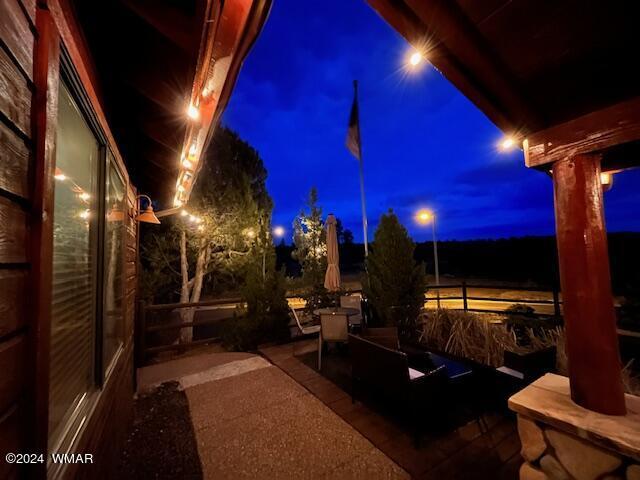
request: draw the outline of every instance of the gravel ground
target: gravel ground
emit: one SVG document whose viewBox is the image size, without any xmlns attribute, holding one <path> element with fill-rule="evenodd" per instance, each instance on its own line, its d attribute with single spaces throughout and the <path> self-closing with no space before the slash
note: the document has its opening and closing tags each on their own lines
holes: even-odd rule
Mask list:
<svg viewBox="0 0 640 480">
<path fill-rule="evenodd" d="M 169 382 L 162 385 L 152 392 L 136 399 L 134 419 L 119 465 L 119 479 L 125 480 L 132 479 L 183 479 L 194 480 L 203 478 L 193 427 L 190 418 L 188 402 L 184 392 L 178 389 L 178 382 Z"/>
</svg>

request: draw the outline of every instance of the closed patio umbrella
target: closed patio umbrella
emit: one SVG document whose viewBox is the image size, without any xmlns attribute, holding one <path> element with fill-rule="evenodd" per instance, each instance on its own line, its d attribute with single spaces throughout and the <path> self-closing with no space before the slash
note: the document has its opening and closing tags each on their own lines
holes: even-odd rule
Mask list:
<svg viewBox="0 0 640 480">
<path fill-rule="evenodd" d="M 327 272 L 326 270 L 324 285 L 327 290 L 332 291 L 336 291 L 340 289 L 339 257 L 337 235 L 336 225 L 337 221 L 334 215 L 330 214 L 327 218 L 326 222 L 327 228 L 326 242 L 327 244 Z"/>
</svg>

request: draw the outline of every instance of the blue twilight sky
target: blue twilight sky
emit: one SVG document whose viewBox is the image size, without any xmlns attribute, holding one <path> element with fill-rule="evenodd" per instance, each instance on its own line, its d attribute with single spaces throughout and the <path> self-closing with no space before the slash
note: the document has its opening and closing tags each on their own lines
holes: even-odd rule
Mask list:
<svg viewBox="0 0 640 480">
<path fill-rule="evenodd" d="M 416 241 L 430 238 L 430 231 L 413 223 L 413 213 L 420 207 L 432 208 L 438 216 L 438 230 L 440 239 L 462 239 L 549 234 L 554 230 L 552 184 L 547 175 L 526 169 L 521 150 L 507 155 L 495 149 L 501 133 L 485 116 L 432 67 L 426 65 L 417 73 L 409 73 L 403 68 L 409 45 L 362 0 L 275 0 L 270 18 L 245 64 L 222 122 L 236 131 L 259 151 L 269 173 L 268 188 L 275 202 L 274 224 L 285 226 L 289 240 L 294 217 L 304 205 L 310 187 L 317 186 L 324 213 L 334 212 L 360 241 L 362 237 L 358 164 L 344 146 L 354 78 L 360 81 L 360 111 L 367 203 L 371 237 L 381 214 L 393 207 Z M 640 230 L 640 169 L 616 176 L 614 188 L 605 196 L 609 231 Z"/>
</svg>

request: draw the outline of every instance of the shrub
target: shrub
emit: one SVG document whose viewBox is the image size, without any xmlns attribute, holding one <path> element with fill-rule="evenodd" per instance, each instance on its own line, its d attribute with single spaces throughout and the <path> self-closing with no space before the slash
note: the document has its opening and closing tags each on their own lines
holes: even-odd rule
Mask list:
<svg viewBox="0 0 640 480">
<path fill-rule="evenodd" d="M 241 294 L 246 306 L 238 310 L 235 321 L 229 324 L 222 334 L 223 343 L 226 348 L 234 350 L 253 350 L 261 343 L 272 341 L 279 341 L 289 338 L 289 329 L 288 304 L 286 298 L 286 283 L 284 272 L 275 270 L 275 255 L 271 246 L 265 246 L 264 249 L 257 249 L 249 261 Z"/>
<path fill-rule="evenodd" d="M 363 285 L 364 294 L 368 297 L 377 324 L 397 326 L 401 336 L 406 337 L 415 334 L 416 322 L 425 300 L 426 279 L 423 265 L 417 265 L 414 259 L 415 245 L 407 231 L 400 223 L 396 215 L 390 210 L 387 214 L 383 214 L 375 234 L 373 246 L 367 260 L 367 279 Z"/>
<path fill-rule="evenodd" d="M 563 337 L 563 329 L 558 327 L 554 329 L 548 329 L 543 336 L 536 336 L 533 329 L 526 329 L 525 334 L 528 338 L 527 347 L 519 344 L 514 333 L 503 323 L 492 323 L 478 315 L 466 312 L 443 309 L 425 314 L 423 339 L 430 348 L 464 358 L 495 367 L 502 366 L 505 350 L 520 353 L 525 353 L 542 349 L 557 345 Z"/>
</svg>

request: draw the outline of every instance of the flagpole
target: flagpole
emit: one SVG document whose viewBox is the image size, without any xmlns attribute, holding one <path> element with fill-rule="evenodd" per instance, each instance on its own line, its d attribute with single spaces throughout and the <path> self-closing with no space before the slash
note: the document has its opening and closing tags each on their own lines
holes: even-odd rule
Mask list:
<svg viewBox="0 0 640 480">
<path fill-rule="evenodd" d="M 368 256 L 368 224 L 366 212 L 366 205 L 364 181 L 363 163 L 362 154 L 362 142 L 360 129 L 358 124 L 359 139 L 358 143 L 360 187 L 361 193 L 361 205 L 362 213 L 363 233 L 365 257 L 366 259 Z M 358 88 L 358 81 L 354 79 L 354 94 L 357 102 Z"/>
</svg>

